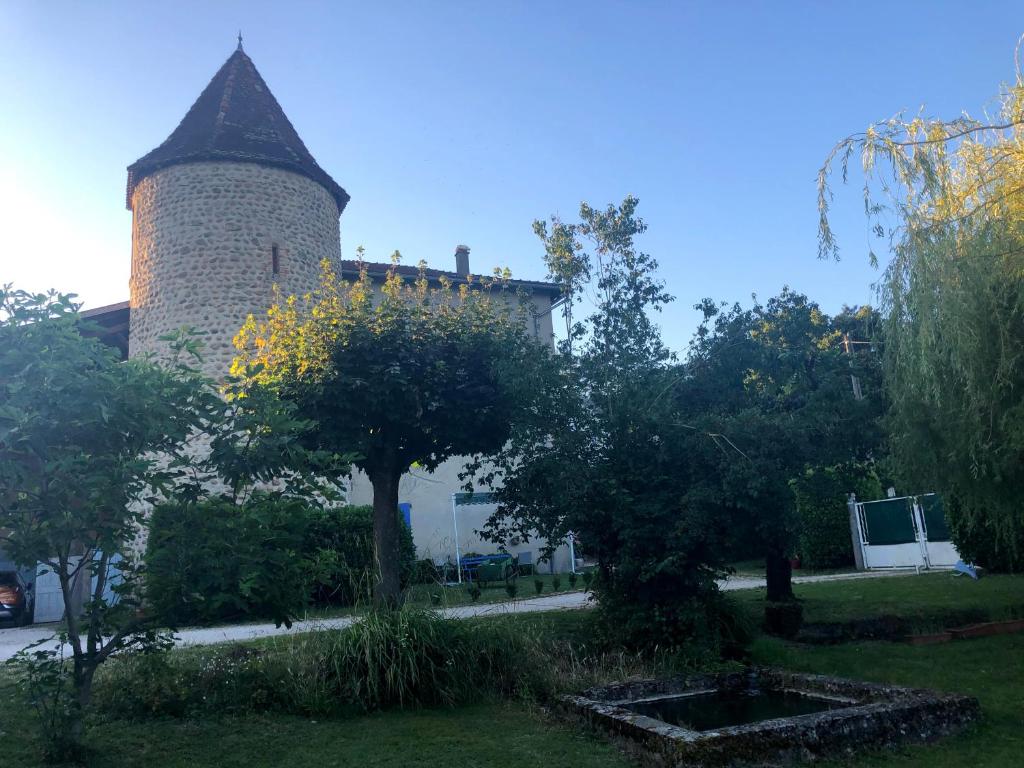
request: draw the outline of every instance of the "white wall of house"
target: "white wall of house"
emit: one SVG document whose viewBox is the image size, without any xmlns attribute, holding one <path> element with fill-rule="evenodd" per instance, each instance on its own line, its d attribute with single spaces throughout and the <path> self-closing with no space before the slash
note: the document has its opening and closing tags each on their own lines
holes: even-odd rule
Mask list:
<svg viewBox="0 0 1024 768">
<path fill-rule="evenodd" d="M 464 491 L 463 482 L 457 477 L 467 459 L 459 457 L 448 460 L 431 473 L 415 469 L 402 477 L 399 490 L 399 503 L 409 503 L 411 507 L 410 519 L 418 557 L 455 562 L 455 527 L 453 523 L 452 494 Z M 466 505 L 457 507 L 458 542 L 461 553 L 474 552 L 486 554 L 498 551 L 498 545 L 480 538 L 478 531 L 482 529 L 488 516 L 496 509 L 495 505 Z M 353 474 L 348 501 L 359 506 L 372 504 L 372 487 L 367 476 L 360 471 Z M 533 564 L 538 562 L 544 542 L 534 539 L 527 543 L 509 542 L 504 549 L 513 554 L 530 553 Z M 539 567 L 543 573 L 554 567 L 555 572 L 569 572 L 571 565 L 568 546 L 561 546 L 554 553 L 552 561 Z"/>
</svg>

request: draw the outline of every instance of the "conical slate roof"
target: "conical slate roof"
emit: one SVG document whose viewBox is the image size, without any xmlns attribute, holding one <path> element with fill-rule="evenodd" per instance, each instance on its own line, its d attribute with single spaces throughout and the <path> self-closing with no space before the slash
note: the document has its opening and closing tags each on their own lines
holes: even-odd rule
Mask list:
<svg viewBox="0 0 1024 768">
<path fill-rule="evenodd" d="M 217 72 L 172 134 L 159 146 L 128 167 L 127 205 L 130 210 L 133 189 L 146 176 L 171 165 L 203 161 L 227 161 L 250 162 L 282 168 L 301 174 L 319 183 L 332 194 L 341 212 L 351 197 L 314 160 L 252 62 L 240 46 Z"/>
</svg>

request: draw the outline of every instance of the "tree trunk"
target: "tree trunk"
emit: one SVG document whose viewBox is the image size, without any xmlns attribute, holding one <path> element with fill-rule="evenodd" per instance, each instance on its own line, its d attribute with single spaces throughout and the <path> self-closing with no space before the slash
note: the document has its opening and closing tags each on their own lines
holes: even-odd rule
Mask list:
<svg viewBox="0 0 1024 768">
<path fill-rule="evenodd" d="M 792 589 L 792 568 L 789 558 L 777 552 L 767 552 L 766 557 L 766 572 L 767 600 L 773 602 L 789 601 L 795 599 Z"/>
<path fill-rule="evenodd" d="M 398 491 L 401 471 L 380 471 L 372 474 L 370 478 L 373 489 L 373 524 L 374 546 L 374 603 L 379 608 L 397 608 L 401 601 L 400 566 L 400 536 L 398 506 Z"/>
</svg>

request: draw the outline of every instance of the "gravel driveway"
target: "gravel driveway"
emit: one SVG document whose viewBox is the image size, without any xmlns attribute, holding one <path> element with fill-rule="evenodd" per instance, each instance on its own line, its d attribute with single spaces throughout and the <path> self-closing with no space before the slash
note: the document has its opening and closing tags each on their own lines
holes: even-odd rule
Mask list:
<svg viewBox="0 0 1024 768">
<path fill-rule="evenodd" d="M 179 646 L 210 645 L 220 643 L 248 641 L 259 638 L 350 626 L 357 618 L 351 617 L 334 618 L 294 622 L 291 628 L 276 627 L 272 624 L 243 624 L 179 630 L 176 641 Z M 458 606 L 440 611 L 446 616 L 460 618 L 518 613 L 587 608 L 593 603 L 584 592 L 566 592 L 558 594 L 509 602 Z M 38 625 L 22 628 L 0 629 L 0 662 L 12 657 L 25 646 L 52 638 L 55 625 Z M 853 573 L 819 576 L 793 577 L 794 584 L 872 578 L 884 578 L 915 573 L 910 572 L 891 572 Z M 759 588 L 765 586 L 764 578 L 734 577 L 720 583 L 721 588 L 727 591 Z"/>
</svg>

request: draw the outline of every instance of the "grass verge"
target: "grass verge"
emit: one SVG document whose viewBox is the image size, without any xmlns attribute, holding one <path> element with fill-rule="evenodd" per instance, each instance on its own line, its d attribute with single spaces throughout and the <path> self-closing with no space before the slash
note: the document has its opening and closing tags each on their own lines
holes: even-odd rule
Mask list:
<svg viewBox="0 0 1024 768">
<path fill-rule="evenodd" d="M 546 722 L 524 705 L 485 704 L 481 706 L 384 712 L 350 719 L 313 719 L 283 715 L 268 715 L 192 720 L 159 719 L 140 722 L 111 721 L 91 730 L 88 744 L 94 755 L 90 765 L 104 768 L 252 768 L 283 765 L 302 766 L 324 765 L 369 768 L 434 768 L 441 765 L 558 765 L 564 768 L 628 768 L 631 764 L 613 748 L 595 738 Z M 0 765 L 22 768 L 43 768 L 32 721 L 16 703 L 12 687 L 0 681 Z"/>
<path fill-rule="evenodd" d="M 1024 617 L 1024 575 L 989 575 L 977 580 L 947 572 L 938 572 L 919 575 L 798 584 L 794 585 L 794 593 L 803 602 L 805 623 L 847 622 L 894 615 L 905 620 L 915 632 L 928 632 L 975 621 L 996 620 Z M 760 614 L 764 600 L 764 589 L 735 591 L 732 598 L 752 614 Z"/>
<path fill-rule="evenodd" d="M 838 646 L 805 646 L 765 637 L 759 638 L 751 648 L 755 663 L 821 674 L 969 694 L 977 697 L 982 706 L 983 720 L 964 734 L 946 739 L 937 744 L 909 746 L 897 752 L 879 752 L 860 755 L 844 764 L 880 768 L 962 768 L 966 766 L 997 768 L 1020 765 L 1024 750 L 1024 634 L 966 641 L 934 646 L 913 646 L 883 642 L 852 643 Z"/>
</svg>

